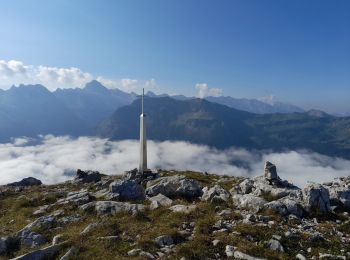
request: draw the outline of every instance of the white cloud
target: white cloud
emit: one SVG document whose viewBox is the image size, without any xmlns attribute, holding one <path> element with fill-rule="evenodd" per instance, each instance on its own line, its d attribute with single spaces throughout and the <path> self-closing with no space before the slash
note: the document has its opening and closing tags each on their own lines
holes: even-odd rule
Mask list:
<svg viewBox="0 0 350 260">
<path fill-rule="evenodd" d="M 158 87 L 157 83 L 156 83 L 155 79 L 145 80 L 141 80 L 126 78 L 118 80 L 112 80 L 102 77 L 98 77 L 97 80 L 107 87 L 110 88 L 118 88 L 124 91 L 128 92 L 132 92 L 141 93 L 143 87 L 144 89 L 145 87 L 146 91 L 157 91 Z"/>
<path fill-rule="evenodd" d="M 134 91 L 139 92 L 144 87 L 148 90 L 154 91 L 157 86 L 154 79 L 146 80 L 139 80 L 126 78 L 120 79 L 112 79 L 101 76 L 96 77 L 91 73 L 82 71 L 81 69 L 74 67 L 65 68 L 45 66 L 41 65 L 37 66 L 33 65 L 25 65 L 22 61 L 10 60 L 11 61 L 0 60 L 0 87 L 4 88 L 8 88 L 13 85 L 22 84 L 41 84 L 51 90 L 54 90 L 58 88 L 73 88 L 77 87 L 80 88 L 90 81 L 96 79 L 109 88 L 120 88 L 121 90 L 129 92 Z"/>
<path fill-rule="evenodd" d="M 35 73 L 34 77 L 38 79 L 40 82 L 46 86 L 69 87 L 82 87 L 88 82 L 95 78 L 89 73 L 84 72 L 79 69 L 74 67 L 68 68 L 60 68 L 54 67 L 38 66 Z"/>
<path fill-rule="evenodd" d="M 197 97 L 202 98 L 204 98 L 208 96 L 215 96 L 213 97 L 221 96 L 223 91 L 221 90 L 223 89 L 215 88 L 209 88 L 207 83 L 197 83 L 195 86 L 196 90 L 197 88 L 198 94 L 197 92 Z"/>
<path fill-rule="evenodd" d="M 29 67 L 24 65 L 22 62 L 14 60 L 11 60 L 7 62 L 3 60 L 0 60 L 0 78 L 5 79 L 10 78 L 14 76 L 18 76 L 25 77 L 27 76 L 27 72 Z"/>
<path fill-rule="evenodd" d="M 138 80 L 133 79 L 129 79 L 125 78 L 127 79 L 121 79 L 120 81 L 121 89 L 126 90 L 134 91 L 135 90 L 138 88 L 138 84 L 139 84 Z"/>
<path fill-rule="evenodd" d="M 104 139 L 89 137 L 81 137 L 77 139 L 66 137 L 45 136 L 36 140 L 23 138 L 17 139 L 12 143 L 0 144 L 0 185 L 19 180 L 25 177 L 32 176 L 40 179 L 45 183 L 54 183 L 71 179 L 77 168 L 97 170 L 107 174 L 121 174 L 125 171 L 137 167 L 139 143 L 135 140 L 129 140 L 114 142 Z M 280 177 L 289 180 L 302 187 L 308 181 L 322 182 L 331 180 L 336 177 L 349 175 L 350 161 L 343 159 L 330 157 L 311 152 L 301 151 L 292 151 L 280 153 L 260 153 L 252 152 L 242 149 L 233 148 L 222 151 L 205 146 L 192 144 L 185 142 L 157 142 L 149 141 L 149 167 L 156 168 L 186 170 L 205 171 L 213 173 L 240 176 L 253 176 L 262 175 L 264 163 L 267 159 L 276 164 Z"/>
</svg>

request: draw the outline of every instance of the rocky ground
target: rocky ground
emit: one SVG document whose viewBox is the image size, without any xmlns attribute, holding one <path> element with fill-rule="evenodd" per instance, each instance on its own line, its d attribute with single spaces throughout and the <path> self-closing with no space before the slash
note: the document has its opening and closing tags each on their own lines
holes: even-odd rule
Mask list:
<svg viewBox="0 0 350 260">
<path fill-rule="evenodd" d="M 127 172 L 122 176 L 106 176 L 98 172 L 78 170 L 74 180 L 54 185 L 44 185 L 38 180 L 30 178 L 0 187 L 0 259 L 122 259 L 126 258 L 139 259 L 339 259 L 350 259 L 350 177 L 336 179 L 332 182 L 321 184 L 309 184 L 301 189 L 278 177 L 275 165 L 266 162 L 264 175 L 253 178 L 232 177 L 192 172 L 161 171 L 139 174 L 136 170 Z"/>
</svg>

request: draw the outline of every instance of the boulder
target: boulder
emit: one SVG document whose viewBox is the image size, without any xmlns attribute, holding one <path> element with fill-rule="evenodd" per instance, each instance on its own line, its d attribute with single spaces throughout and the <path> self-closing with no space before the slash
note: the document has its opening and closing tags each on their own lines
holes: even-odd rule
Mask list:
<svg viewBox="0 0 350 260">
<path fill-rule="evenodd" d="M 42 182 L 39 180 L 33 177 L 27 177 L 29 178 L 25 178 L 18 182 L 15 182 L 7 184 L 7 186 L 16 187 L 24 187 L 37 186 L 42 185 Z"/>
<path fill-rule="evenodd" d="M 350 177 L 343 177 L 339 178 L 336 178 L 333 182 L 327 183 L 324 184 L 324 187 L 329 191 L 330 199 L 331 206 L 336 207 L 340 206 L 343 207 L 350 209 Z"/>
<path fill-rule="evenodd" d="M 20 232 L 27 229 L 31 230 L 35 228 L 42 228 L 49 229 L 54 227 L 57 223 L 56 216 L 52 215 L 47 215 L 49 216 L 44 216 L 40 217 L 33 222 L 24 227 L 23 229 L 18 232 Z"/>
<path fill-rule="evenodd" d="M 282 215 L 284 216 L 292 214 L 298 217 L 302 217 L 304 214 L 304 210 L 302 206 L 300 201 L 294 199 L 289 197 L 285 197 L 265 204 L 264 207 L 266 209 L 272 209 L 278 212 Z"/>
<path fill-rule="evenodd" d="M 87 170 L 89 171 L 83 171 L 79 169 L 78 169 L 75 176 L 74 181 L 76 183 L 86 183 L 99 182 L 101 179 L 101 174 L 97 171 L 93 171 Z"/>
<path fill-rule="evenodd" d="M 246 179 L 240 183 L 239 186 L 240 190 L 242 194 L 246 194 L 251 193 L 254 187 L 254 181 L 250 179 Z"/>
<path fill-rule="evenodd" d="M 216 202 L 226 202 L 229 200 L 230 196 L 229 192 L 228 192 L 224 189 L 218 185 L 213 186 L 215 187 L 209 188 L 207 187 L 203 188 L 203 194 L 201 199 L 205 201 Z"/>
<path fill-rule="evenodd" d="M 137 201 L 144 200 L 145 198 L 145 192 L 143 188 L 137 181 L 133 180 L 118 180 L 111 183 L 109 188 L 112 193 L 117 195 L 120 200 L 126 200 Z"/>
<path fill-rule="evenodd" d="M 32 231 L 29 229 L 25 229 L 18 233 L 17 232 L 17 236 L 20 240 L 20 243 L 23 245 L 34 248 L 42 245 L 46 243 L 47 241 L 47 239 L 42 235 Z"/>
<path fill-rule="evenodd" d="M 160 247 L 170 246 L 174 244 L 174 242 L 171 236 L 167 235 L 164 235 L 160 236 L 155 239 L 155 243 Z"/>
<path fill-rule="evenodd" d="M 311 183 L 306 186 L 303 190 L 303 198 L 305 209 L 310 212 L 311 211 L 315 210 L 316 211 L 320 211 L 327 212 L 331 210 L 330 205 L 330 198 L 328 190 L 323 186 L 321 184 L 317 184 Z"/>
<path fill-rule="evenodd" d="M 195 180 L 189 179 L 184 176 L 174 175 L 176 176 L 164 177 L 160 178 L 153 181 L 149 181 L 147 184 L 146 194 L 151 197 L 160 194 L 162 194 L 170 198 L 174 198 L 177 197 L 191 199 L 199 197 L 203 194 L 201 185 Z"/>
<path fill-rule="evenodd" d="M 257 196 L 260 196 L 268 194 L 272 197 L 276 199 L 277 199 L 288 196 L 293 197 L 300 199 L 301 199 L 302 195 L 302 191 L 297 187 L 287 181 L 279 179 L 277 181 L 276 179 L 272 182 L 264 177 L 263 176 L 259 176 L 254 178 L 252 193 Z"/>
<path fill-rule="evenodd" d="M 284 248 L 280 242 L 281 241 L 279 241 L 275 239 L 270 239 L 268 243 L 268 248 L 269 248 L 274 251 L 282 252 L 283 253 L 285 251 Z"/>
<path fill-rule="evenodd" d="M 160 207 L 167 207 L 171 205 L 173 201 L 167 197 L 162 194 L 159 194 L 153 197 L 147 198 L 151 201 L 150 208 L 152 210 L 156 209 Z"/>
<path fill-rule="evenodd" d="M 126 212 L 131 214 L 135 214 L 140 211 L 143 211 L 145 208 L 145 206 L 141 204 L 131 204 L 126 202 L 108 201 L 97 201 L 95 204 L 95 209 L 97 213 L 101 215 L 108 214 L 114 215 L 120 212 Z"/>
<path fill-rule="evenodd" d="M 257 212 L 264 207 L 264 206 L 267 202 L 266 200 L 260 197 L 255 196 L 252 194 L 243 194 L 245 195 L 239 194 L 237 194 L 232 196 L 233 203 L 237 205 L 238 208 L 243 209 L 248 209 L 254 212 Z"/>
</svg>

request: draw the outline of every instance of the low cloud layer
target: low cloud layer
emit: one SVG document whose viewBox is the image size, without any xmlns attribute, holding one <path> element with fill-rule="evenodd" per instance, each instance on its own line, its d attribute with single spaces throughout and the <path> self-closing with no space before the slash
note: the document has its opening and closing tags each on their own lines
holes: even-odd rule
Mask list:
<svg viewBox="0 0 350 260">
<path fill-rule="evenodd" d="M 41 84 L 52 90 L 59 88 L 77 88 L 84 87 L 86 83 L 90 82 L 91 80 L 96 79 L 108 88 L 118 88 L 128 92 L 135 91 L 139 91 L 144 87 L 153 91 L 157 90 L 157 86 L 154 79 L 146 80 L 139 80 L 126 78 L 120 79 L 111 79 L 101 76 L 96 76 L 88 72 L 83 71 L 79 68 L 73 67 L 64 68 L 60 67 L 53 67 L 41 65 L 37 66 L 33 65 L 28 65 L 21 61 L 13 60 L 6 61 L 4 60 L 0 60 L 0 77 L 1 83 L 0 87 L 4 88 L 8 88 L 14 84 Z"/>
<path fill-rule="evenodd" d="M 126 170 L 135 168 L 138 164 L 138 154 L 139 143 L 135 140 L 112 142 L 105 139 L 86 137 L 75 139 L 68 137 L 45 136 L 35 140 L 24 138 L 15 139 L 12 143 L 0 144 L 0 185 L 20 180 L 25 177 L 33 176 L 48 184 L 60 182 L 71 179 L 77 168 L 96 170 L 108 174 L 121 174 Z M 265 153 L 251 152 L 244 149 L 233 148 L 222 151 L 214 149 L 201 145 L 196 145 L 184 142 L 157 142 L 149 141 L 149 167 L 155 168 L 202 171 L 213 173 L 240 176 L 253 176 L 262 175 L 264 163 L 267 159 L 277 165 L 279 175 L 284 179 L 289 180 L 302 187 L 307 181 L 324 182 L 336 177 L 349 175 L 350 161 L 338 158 L 333 158 L 315 153 L 291 151 L 282 153 Z"/>
</svg>

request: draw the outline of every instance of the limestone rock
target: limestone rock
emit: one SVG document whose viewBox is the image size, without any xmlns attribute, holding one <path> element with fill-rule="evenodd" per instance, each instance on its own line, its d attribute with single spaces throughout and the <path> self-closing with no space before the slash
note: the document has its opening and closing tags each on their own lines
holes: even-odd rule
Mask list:
<svg viewBox="0 0 350 260">
<path fill-rule="evenodd" d="M 155 242 L 159 247 L 170 246 L 174 244 L 174 242 L 171 236 L 167 235 L 163 235 L 158 237 L 155 239 Z"/>
<path fill-rule="evenodd" d="M 147 198 L 151 201 L 150 208 L 152 210 L 156 209 L 160 207 L 167 207 L 171 205 L 173 201 L 167 197 L 162 194 L 159 194 L 153 197 Z"/>
<path fill-rule="evenodd" d="M 296 255 L 296 259 L 301 260 L 307 260 L 307 258 L 303 255 L 299 253 Z"/>
<path fill-rule="evenodd" d="M 139 183 L 141 183 L 156 179 L 158 177 L 158 173 L 150 170 L 142 173 L 137 170 L 136 168 L 130 171 L 126 171 L 124 174 L 124 179 L 129 180 L 133 180 Z"/>
<path fill-rule="evenodd" d="M 101 222 L 96 222 L 92 223 L 85 227 L 83 231 L 79 234 L 83 235 L 87 234 L 91 231 L 99 226 L 103 225 L 102 224 Z"/>
<path fill-rule="evenodd" d="M 153 181 L 148 182 L 147 185 L 146 194 L 151 197 L 160 194 L 160 193 L 170 198 L 179 197 L 190 199 L 196 198 L 201 196 L 203 192 L 202 193 L 202 188 L 200 184 L 195 180 L 189 179 L 185 176 L 175 175 L 176 176 L 164 177 L 160 178 Z"/>
<path fill-rule="evenodd" d="M 342 178 L 337 178 L 332 182 L 324 184 L 325 188 L 329 191 L 331 207 L 332 206 L 336 207 L 341 206 L 350 209 L 350 177 L 340 177 Z"/>
<path fill-rule="evenodd" d="M 244 181 L 239 184 L 239 187 L 242 194 L 246 194 L 251 193 L 254 187 L 254 181 L 250 179 L 245 179 Z"/>
<path fill-rule="evenodd" d="M 264 208 L 268 209 L 272 209 L 275 210 L 284 216 L 292 214 L 300 218 L 304 215 L 304 210 L 302 206 L 300 201 L 293 199 L 289 197 L 285 197 L 265 204 Z"/>
<path fill-rule="evenodd" d="M 229 245 L 226 245 L 225 250 L 226 256 L 229 257 L 233 257 L 234 255 L 234 251 L 235 251 L 233 246 Z"/>
<path fill-rule="evenodd" d="M 203 194 L 201 199 L 205 201 L 216 202 L 226 202 L 229 200 L 230 196 L 229 192 L 228 192 L 224 189 L 218 185 L 213 186 L 215 187 L 209 188 L 207 187 L 203 188 Z"/>
<path fill-rule="evenodd" d="M 116 214 L 120 212 L 126 212 L 132 214 L 134 214 L 145 209 L 145 206 L 141 204 L 131 204 L 126 202 L 106 201 L 97 201 L 95 205 L 95 209 L 97 213 L 102 215 L 107 214 Z"/>
<path fill-rule="evenodd" d="M 17 234 L 17 236 L 20 240 L 20 243 L 23 245 L 30 247 L 35 247 L 40 246 L 46 243 L 47 241 L 47 239 L 42 235 L 32 231 L 29 229 L 25 229 L 23 230 Z"/>
<path fill-rule="evenodd" d="M 97 182 L 101 180 L 101 174 L 97 171 L 83 171 L 79 169 L 78 169 L 75 176 L 74 181 L 76 183 L 86 183 Z"/>
<path fill-rule="evenodd" d="M 138 256 L 142 250 L 140 249 L 133 249 L 127 252 L 128 256 Z"/>
<path fill-rule="evenodd" d="M 145 193 L 143 188 L 137 181 L 133 180 L 119 180 L 112 182 L 110 185 L 110 192 L 117 194 L 120 200 L 126 200 L 137 201 L 144 200 L 145 198 Z"/>
<path fill-rule="evenodd" d="M 265 163 L 264 172 L 264 177 L 268 180 L 278 180 L 277 170 L 275 165 L 268 161 Z"/>
<path fill-rule="evenodd" d="M 155 259 L 155 257 L 150 253 L 145 251 L 141 251 L 139 255 L 140 256 L 146 259 Z"/>
<path fill-rule="evenodd" d="M 301 199 L 302 195 L 302 191 L 297 187 L 287 181 L 279 179 L 276 180 L 276 179 L 272 182 L 261 176 L 259 176 L 254 178 L 253 191 L 252 193 L 257 196 L 260 196 L 264 194 L 269 194 L 273 197 L 277 199 L 288 196 L 293 197 L 300 199 Z"/>
<path fill-rule="evenodd" d="M 59 234 L 55 236 L 54 236 L 52 240 L 52 245 L 58 244 L 62 242 L 63 242 L 63 238 L 64 238 L 63 234 Z"/>
<path fill-rule="evenodd" d="M 62 260 L 66 260 L 75 259 L 76 254 L 77 256 L 78 250 L 78 249 L 73 246 L 74 247 L 72 247 L 59 259 Z"/>
<path fill-rule="evenodd" d="M 23 187 L 38 186 L 42 184 L 43 183 L 39 180 L 33 177 L 27 177 L 18 182 L 15 182 L 7 184 L 7 186 L 18 187 Z"/>
<path fill-rule="evenodd" d="M 239 251 L 235 251 L 233 256 L 234 256 L 235 259 L 253 260 L 265 260 L 265 259 L 254 257 Z"/>
<path fill-rule="evenodd" d="M 81 221 L 83 218 L 82 216 L 78 214 L 73 214 L 75 215 L 65 216 L 59 219 L 58 220 L 57 222 L 61 225 L 65 225 L 70 223 L 77 222 Z"/>
<path fill-rule="evenodd" d="M 31 230 L 34 228 L 42 228 L 49 229 L 53 227 L 57 224 L 56 216 L 52 215 L 47 215 L 49 216 L 44 216 L 40 217 L 33 222 L 24 227 L 21 231 L 27 229 Z"/>
<path fill-rule="evenodd" d="M 84 204 L 88 203 L 94 199 L 94 198 L 89 192 L 85 191 L 79 191 L 77 192 L 70 192 L 68 193 L 66 198 L 63 198 L 57 201 L 57 204 L 61 205 L 64 204 L 72 203 L 79 206 Z"/>
<path fill-rule="evenodd" d="M 323 186 L 319 184 L 315 184 L 311 183 L 306 186 L 303 190 L 303 197 L 304 203 L 306 210 L 310 211 L 314 210 L 326 212 L 330 211 L 330 202 L 329 193 L 327 189 Z"/>
<path fill-rule="evenodd" d="M 52 245 L 45 248 L 34 251 L 20 256 L 12 259 L 13 260 L 28 260 L 33 259 L 37 260 L 54 259 L 54 258 L 59 252 L 63 247 L 65 243 L 61 243 L 61 244 Z"/>
<path fill-rule="evenodd" d="M 279 241 L 275 239 L 270 239 L 268 243 L 268 247 L 272 250 L 274 251 L 283 252 L 285 251 L 284 248 L 280 242 L 281 241 Z"/>
<path fill-rule="evenodd" d="M 169 208 L 170 210 L 174 212 L 183 213 L 187 214 L 195 210 L 196 209 L 196 205 L 183 205 L 177 204 L 179 205 L 175 205 Z"/>
<path fill-rule="evenodd" d="M 237 205 L 238 208 L 245 209 L 249 209 L 254 212 L 256 212 L 263 208 L 267 201 L 262 198 L 255 196 L 251 194 L 247 194 L 241 195 L 242 194 L 237 194 L 232 196 L 233 203 Z"/>
</svg>

